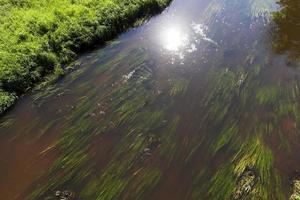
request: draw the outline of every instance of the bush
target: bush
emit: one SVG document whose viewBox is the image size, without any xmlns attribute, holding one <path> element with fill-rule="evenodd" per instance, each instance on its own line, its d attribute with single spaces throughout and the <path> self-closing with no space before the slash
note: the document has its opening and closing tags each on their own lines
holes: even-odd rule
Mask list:
<svg viewBox="0 0 300 200">
<path fill-rule="evenodd" d="M 17 96 L 13 94 L 4 92 L 2 91 L 0 91 L 0 113 L 2 113 L 12 105 L 13 105 L 13 104 L 17 98 Z"/>
</svg>

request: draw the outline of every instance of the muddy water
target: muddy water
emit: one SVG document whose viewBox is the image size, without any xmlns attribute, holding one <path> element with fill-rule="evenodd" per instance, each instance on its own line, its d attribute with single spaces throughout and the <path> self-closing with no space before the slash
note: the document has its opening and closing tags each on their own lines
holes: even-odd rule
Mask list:
<svg viewBox="0 0 300 200">
<path fill-rule="evenodd" d="M 71 191 L 77 199 L 163 199 L 233 199 L 240 177 L 250 168 L 256 175 L 256 181 L 246 195 L 249 199 L 287 199 L 290 194 L 290 183 L 300 170 L 300 158 L 298 154 L 300 146 L 299 125 L 299 45 L 298 28 L 291 28 L 297 18 L 297 12 L 291 12 L 283 19 L 284 10 L 275 16 L 274 11 L 280 11 L 282 6 L 294 8 L 293 3 L 277 4 L 272 0 L 174 0 L 168 9 L 137 28 L 130 30 L 105 46 L 81 56 L 76 62 L 76 69 L 57 83 L 26 96 L 1 120 L 0 135 L 0 199 L 60 199 L 54 196 L 55 191 Z"/>
</svg>

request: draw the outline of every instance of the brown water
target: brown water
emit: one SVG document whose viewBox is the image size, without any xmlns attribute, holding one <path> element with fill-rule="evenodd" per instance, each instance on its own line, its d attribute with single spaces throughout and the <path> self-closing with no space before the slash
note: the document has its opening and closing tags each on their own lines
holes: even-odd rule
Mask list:
<svg viewBox="0 0 300 200">
<path fill-rule="evenodd" d="M 249 199 L 287 199 L 291 192 L 290 184 L 300 169 L 300 158 L 298 154 L 300 148 L 299 121 L 299 49 L 299 27 L 292 27 L 299 18 L 296 10 L 283 18 L 273 18 L 273 12 L 280 10 L 282 5 L 278 5 L 272 0 L 174 0 L 169 8 L 140 27 L 130 30 L 105 46 L 81 56 L 77 62 L 77 69 L 55 84 L 23 97 L 13 109 L 2 118 L 0 129 L 0 199 L 54 199 L 55 190 L 72 190 L 78 199 L 88 200 L 133 199 L 177 200 L 192 199 L 231 199 L 239 178 L 247 168 L 251 168 L 259 178 L 248 195 Z M 295 9 L 294 1 L 286 1 L 287 6 Z"/>
</svg>

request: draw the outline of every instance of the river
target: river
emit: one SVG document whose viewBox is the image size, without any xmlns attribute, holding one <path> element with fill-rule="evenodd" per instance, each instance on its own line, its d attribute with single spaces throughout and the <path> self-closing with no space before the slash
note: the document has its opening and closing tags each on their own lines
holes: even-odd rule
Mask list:
<svg viewBox="0 0 300 200">
<path fill-rule="evenodd" d="M 293 42 L 288 43 L 286 34 L 279 31 L 294 29 L 289 26 L 281 28 L 281 24 L 273 21 L 272 13 L 281 7 L 272 0 L 174 0 L 166 10 L 138 27 L 130 30 L 104 45 L 82 55 L 76 61 L 77 68 L 56 83 L 26 95 L 1 119 L 0 132 L 0 199 L 22 200 L 27 199 L 60 199 L 55 196 L 56 191 L 70 191 L 77 200 L 111 200 L 121 199 L 136 200 L 233 199 L 248 170 L 256 175 L 245 195 L 251 199 L 287 199 L 291 192 L 291 183 L 300 170 L 299 99 L 299 62 L 296 58 L 298 47 L 292 48 Z"/>
</svg>

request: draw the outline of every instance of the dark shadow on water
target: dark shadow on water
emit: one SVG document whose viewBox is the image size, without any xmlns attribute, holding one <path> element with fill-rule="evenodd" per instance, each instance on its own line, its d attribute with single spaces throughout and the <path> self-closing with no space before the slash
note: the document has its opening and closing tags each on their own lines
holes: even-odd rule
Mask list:
<svg viewBox="0 0 300 200">
<path fill-rule="evenodd" d="M 275 28 L 273 46 L 275 51 L 280 54 L 287 53 L 290 57 L 295 59 L 299 58 L 300 54 L 300 11 L 300 5 L 298 0 L 280 0 L 278 3 L 281 7 L 280 11 L 274 13 L 274 30 Z"/>
</svg>

